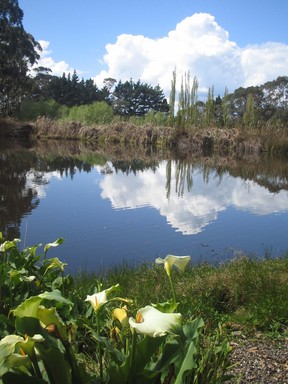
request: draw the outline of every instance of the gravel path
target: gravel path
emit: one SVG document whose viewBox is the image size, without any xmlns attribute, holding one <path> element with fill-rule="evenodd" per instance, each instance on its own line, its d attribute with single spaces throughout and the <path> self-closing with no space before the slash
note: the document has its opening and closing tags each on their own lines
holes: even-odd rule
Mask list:
<svg viewBox="0 0 288 384">
<path fill-rule="evenodd" d="M 230 384 L 243 384 L 247 383 L 260 384 L 272 384 L 276 383 L 281 384 L 288 384 L 288 338 L 284 338 L 283 340 L 277 341 L 265 339 L 246 340 L 231 342 L 232 349 L 231 360 L 233 364 L 238 363 L 228 372 L 234 374 L 234 379 L 228 382 Z"/>
</svg>

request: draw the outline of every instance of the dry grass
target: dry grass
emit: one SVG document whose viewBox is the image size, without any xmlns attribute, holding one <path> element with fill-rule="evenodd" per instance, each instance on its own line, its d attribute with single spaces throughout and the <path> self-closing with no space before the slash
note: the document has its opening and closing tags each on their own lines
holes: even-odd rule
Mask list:
<svg viewBox="0 0 288 384">
<path fill-rule="evenodd" d="M 182 129 L 166 126 L 157 126 L 150 124 L 139 125 L 128 121 L 115 121 L 109 124 L 100 124 L 92 126 L 87 126 L 77 122 L 69 122 L 57 121 L 44 117 L 40 117 L 33 125 L 10 120 L 0 120 L 0 135 L 10 137 L 25 137 L 33 135 L 36 139 L 61 139 L 78 140 L 96 143 L 100 145 L 118 145 L 134 147 L 138 149 L 142 146 L 153 146 L 158 148 L 173 149 L 177 155 L 182 155 L 186 156 L 192 153 L 199 153 L 210 154 L 214 151 L 224 155 L 236 154 L 237 156 L 248 155 L 258 155 L 264 152 L 288 155 L 288 140 L 287 129 L 281 128 L 266 127 L 262 128 L 246 129 L 242 127 L 234 128 L 219 128 L 215 127 L 201 128 L 192 126 Z"/>
</svg>

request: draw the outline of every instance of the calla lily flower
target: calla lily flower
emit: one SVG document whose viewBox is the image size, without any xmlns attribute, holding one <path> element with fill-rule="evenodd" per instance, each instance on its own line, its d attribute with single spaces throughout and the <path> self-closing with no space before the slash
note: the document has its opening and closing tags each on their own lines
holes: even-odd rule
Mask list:
<svg viewBox="0 0 288 384">
<path fill-rule="evenodd" d="M 89 301 L 95 311 L 98 311 L 102 305 L 103 305 L 108 302 L 107 295 L 108 294 L 113 291 L 119 287 L 119 284 L 118 284 L 114 286 L 113 286 L 108 289 L 98 292 L 92 295 L 87 295 L 85 301 Z"/>
<path fill-rule="evenodd" d="M 176 333 L 181 326 L 181 319 L 182 317 L 180 313 L 164 313 L 151 306 L 146 306 L 138 311 L 135 319 L 129 317 L 129 323 L 132 328 L 138 333 L 152 337 L 160 337 L 165 335 L 169 333 Z"/>
<path fill-rule="evenodd" d="M 185 269 L 190 260 L 190 256 L 182 256 L 168 255 L 164 258 L 166 259 L 158 258 L 154 261 L 158 264 L 164 264 L 164 268 L 168 276 L 170 277 L 171 272 L 173 265 L 179 269 L 180 271 L 184 272 Z"/>
<path fill-rule="evenodd" d="M 105 290 L 100 292 L 99 292 L 92 295 L 87 295 L 87 298 L 84 300 L 90 302 L 94 310 L 96 311 L 100 310 L 98 309 L 107 302 L 107 295 Z"/>
</svg>

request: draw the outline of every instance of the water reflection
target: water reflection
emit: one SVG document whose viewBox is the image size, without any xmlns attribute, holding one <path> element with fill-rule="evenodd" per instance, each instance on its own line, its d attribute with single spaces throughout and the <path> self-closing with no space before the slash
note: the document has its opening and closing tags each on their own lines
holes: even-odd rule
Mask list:
<svg viewBox="0 0 288 384">
<path fill-rule="evenodd" d="M 145 258 L 149 255 L 164 256 L 168 253 L 191 254 L 199 244 L 211 244 L 224 247 L 227 243 L 245 248 L 246 244 L 254 242 L 257 230 L 258 242 L 265 242 L 271 235 L 277 244 L 280 240 L 282 249 L 286 239 L 283 223 L 287 220 L 288 206 L 288 165 L 286 159 L 270 159 L 266 157 L 243 158 L 212 156 L 177 159 L 169 152 L 158 155 L 153 151 L 146 149 L 136 155 L 113 148 L 108 152 L 73 141 L 64 147 L 57 143 L 46 142 L 29 149 L 20 148 L 0 151 L 0 229 L 6 238 L 23 237 L 25 219 L 29 218 L 29 243 L 50 242 L 61 236 L 68 240 L 65 255 L 75 254 L 99 255 L 109 264 L 117 252 L 118 257 L 140 257 Z M 284 218 L 275 222 L 275 214 Z M 79 246 L 77 238 L 82 238 Z"/>
<path fill-rule="evenodd" d="M 30 149 L 16 147 L 16 148 L 0 151 L 0 230 L 6 239 L 20 238 L 20 227 L 22 217 L 30 214 L 39 204 L 42 197 L 46 196 L 45 188 L 49 183 L 52 177 L 60 178 L 69 176 L 72 180 L 75 173 L 83 171 L 86 172 L 91 172 L 93 165 L 74 158 L 65 158 L 61 156 L 54 156 L 50 153 L 48 158 L 38 157 L 37 153 Z"/>
<path fill-rule="evenodd" d="M 126 174 L 117 172 L 106 177 L 100 183 L 102 190 L 101 196 L 110 200 L 114 209 L 133 209 L 145 206 L 150 206 L 158 210 L 162 216 L 165 216 L 168 222 L 172 227 L 186 235 L 196 234 L 212 221 L 216 220 L 219 213 L 232 206 L 239 210 L 244 210 L 257 215 L 263 215 L 288 211 L 288 198 L 287 191 L 283 190 L 276 194 L 271 194 L 268 189 L 257 184 L 257 180 L 244 180 L 239 177 L 230 178 L 228 171 L 219 173 L 214 169 L 191 164 L 186 164 L 181 161 L 164 161 L 155 169 L 148 169 L 128 178 Z M 166 198 L 163 198 L 163 192 L 166 188 Z"/>
</svg>

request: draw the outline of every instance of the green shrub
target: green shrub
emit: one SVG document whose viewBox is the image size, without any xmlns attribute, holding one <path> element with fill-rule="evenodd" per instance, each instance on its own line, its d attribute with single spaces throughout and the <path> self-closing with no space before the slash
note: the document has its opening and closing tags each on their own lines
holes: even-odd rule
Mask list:
<svg viewBox="0 0 288 384">
<path fill-rule="evenodd" d="M 112 107 L 105 102 L 96 102 L 88 105 L 74 106 L 70 108 L 61 107 L 58 115 L 60 120 L 69 121 L 79 122 L 85 125 L 106 124 L 111 123 L 113 119 L 113 111 Z"/>
<path fill-rule="evenodd" d="M 57 115 L 58 110 L 60 106 L 55 100 L 51 99 L 52 100 L 42 101 L 34 101 L 24 100 L 21 105 L 20 110 L 20 116 L 21 120 L 30 121 L 34 121 L 39 117 L 43 116 L 51 118 L 55 118 Z"/>
</svg>

